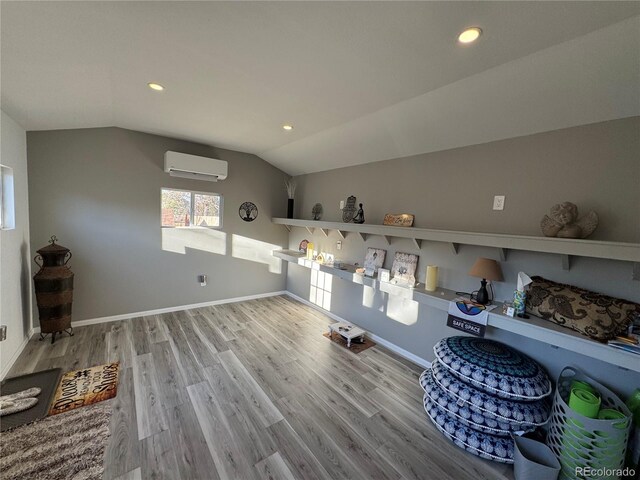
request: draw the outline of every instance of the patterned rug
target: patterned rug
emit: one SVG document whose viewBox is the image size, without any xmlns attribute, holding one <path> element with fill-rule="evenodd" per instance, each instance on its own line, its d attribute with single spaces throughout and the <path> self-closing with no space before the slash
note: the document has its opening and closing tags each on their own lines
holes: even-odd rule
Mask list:
<svg viewBox="0 0 640 480">
<path fill-rule="evenodd" d="M 110 436 L 109 426 L 112 409 L 110 402 L 103 403 L 57 415 L 5 432 L 0 437 L 0 468 L 2 480 L 32 479 L 63 480 L 69 479 L 80 480 L 98 480 L 102 478 L 104 453 Z"/>
<path fill-rule="evenodd" d="M 347 348 L 347 340 L 340 335 L 336 332 L 332 332 L 332 334 L 330 337 L 328 332 L 324 332 L 323 336 L 340 345 L 352 352 L 357 354 L 363 351 L 376 345 L 375 343 L 365 336 L 364 343 L 358 343 L 354 340 L 352 340 L 350 348 Z"/>
<path fill-rule="evenodd" d="M 115 362 L 65 373 L 61 378 L 57 388 L 48 415 L 54 415 L 96 403 L 115 397 L 117 392 L 119 369 L 119 363 Z"/>
</svg>

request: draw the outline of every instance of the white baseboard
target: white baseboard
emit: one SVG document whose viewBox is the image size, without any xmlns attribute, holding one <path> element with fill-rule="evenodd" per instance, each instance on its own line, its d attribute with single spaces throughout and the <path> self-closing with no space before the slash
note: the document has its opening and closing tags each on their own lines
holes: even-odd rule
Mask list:
<svg viewBox="0 0 640 480">
<path fill-rule="evenodd" d="M 3 380 L 14 364 L 20 355 L 35 332 L 32 327 L 28 332 L 22 343 L 6 364 L 2 365 L 0 372 L 0 380 Z"/>
<path fill-rule="evenodd" d="M 193 304 L 170 307 L 152 310 L 102 317 L 71 322 L 73 327 L 78 327 L 117 321 L 144 316 L 155 315 L 191 309 L 230 303 L 234 303 L 262 298 L 288 294 L 286 291 L 278 291 L 239 297 L 237 297 Z M 35 333 L 40 333 L 40 327 L 36 327 L 31 331 Z"/>
<path fill-rule="evenodd" d="M 431 368 L 431 362 L 420 357 L 372 333 L 367 333 L 367 336 L 373 341 L 392 351 L 402 357 L 412 362 L 425 368 Z M 286 290 L 285 294 L 296 300 L 317 310 L 337 321 L 353 324 L 353 322 L 347 320 L 329 311 L 325 310 L 309 301 Z"/>
<path fill-rule="evenodd" d="M 278 291 L 259 294 L 218 300 L 207 302 L 158 309 L 89 319 L 72 322 L 72 327 L 78 327 L 123 320 L 144 316 L 162 314 L 190 309 L 245 301 L 281 295 L 287 295 L 321 312 L 336 321 L 343 322 L 353 323 L 319 307 L 311 302 L 288 291 Z M 402 357 L 412 362 L 425 368 L 430 368 L 432 363 L 374 334 L 368 333 L 367 336 L 373 341 L 381 345 Z M 35 327 L 30 330 L 28 336 L 7 365 L 4 365 L 0 374 L 0 378 L 4 378 L 4 376 L 10 369 L 26 346 L 29 339 L 35 334 L 40 332 L 40 327 Z"/>
</svg>

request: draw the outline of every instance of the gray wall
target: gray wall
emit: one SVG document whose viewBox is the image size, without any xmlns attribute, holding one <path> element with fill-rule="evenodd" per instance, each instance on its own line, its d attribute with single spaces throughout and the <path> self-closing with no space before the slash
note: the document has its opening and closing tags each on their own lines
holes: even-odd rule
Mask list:
<svg viewBox="0 0 640 480">
<path fill-rule="evenodd" d="M 28 132 L 27 137 L 31 223 L 31 256 L 54 234 L 74 253 L 69 265 L 75 273 L 73 316 L 74 321 L 198 303 L 283 290 L 285 286 L 285 274 L 279 262 L 272 259 L 269 251 L 286 243 L 286 230 L 270 223 L 271 216 L 284 216 L 286 209 L 286 194 L 282 185 L 284 174 L 256 156 L 118 128 L 87 129 Z M 166 187 L 220 193 L 224 199 L 223 229 L 219 230 L 190 230 L 160 229 L 160 195 L 161 187 Z M 216 183 L 171 177 L 163 171 L 163 156 L 166 149 L 229 161 L 229 179 Z M 243 201 L 253 201 L 259 209 L 259 217 L 250 224 L 239 219 L 238 208 Z M 196 278 L 201 272 L 210 276 L 208 285 L 201 288 Z M 36 308 L 33 322 L 38 325 Z"/>
<path fill-rule="evenodd" d="M 1 113 L 0 129 L 1 136 L 0 163 L 13 169 L 14 179 L 15 220 L 16 226 L 14 230 L 0 230 L 0 315 L 1 323 L 7 326 L 7 339 L 0 344 L 0 378 L 4 377 L 20 347 L 26 339 L 31 326 L 31 311 L 30 307 L 31 281 L 29 242 L 29 224 L 26 137 L 25 130 L 2 111 Z"/>
<path fill-rule="evenodd" d="M 416 214 L 416 227 L 540 235 L 538 221 L 555 202 L 572 200 L 585 210 L 592 208 L 600 214 L 601 224 L 593 238 L 617 241 L 640 242 L 640 118 L 630 118 L 441 152 L 296 177 L 299 184 L 297 194 L 298 218 L 310 218 L 311 207 L 318 201 L 324 205 L 324 220 L 340 221 L 339 201 L 352 194 L 363 202 L 367 223 L 380 223 L 387 212 Z M 334 279 L 331 296 L 331 312 L 356 323 L 376 334 L 425 359 L 432 360 L 432 346 L 441 338 L 459 333 L 445 326 L 446 316 L 442 311 L 380 294 L 373 296 L 369 288 Z M 446 244 L 424 242 L 418 251 L 409 240 L 394 239 L 388 247 L 380 237 L 369 237 L 365 243 L 356 235 L 347 235 L 341 251 L 336 250 L 337 233 L 331 232 L 328 238 L 321 233 L 311 236 L 304 229 L 294 228 L 290 236 L 289 247 L 295 249 L 304 237 L 315 242 L 316 247 L 350 263 L 362 263 L 368 246 L 387 250 L 385 267 L 390 269 L 395 251 L 419 253 L 418 281 L 424 282 L 426 264 L 440 265 L 439 286 L 458 291 L 478 289 L 479 281 L 466 274 L 477 257 L 500 258 L 493 248 L 461 246 L 458 255 L 453 255 Z M 518 270 L 640 302 L 640 282 L 631 280 L 631 263 L 574 257 L 570 271 L 563 271 L 559 256 L 510 250 L 507 262 L 500 262 L 506 281 L 495 284 L 497 300 L 505 300 L 512 296 Z M 640 375 L 610 376 L 610 365 L 505 332 L 493 331 L 490 335 L 524 350 L 541 361 L 555 374 L 565 364 L 585 365 L 604 379 L 611 376 L 618 390 L 627 391 L 634 385 L 640 385 Z M 294 265 L 288 269 L 287 289 L 306 300 L 310 295 L 310 270 Z M 506 194 L 506 210 L 497 213 L 491 209 L 494 194 Z"/>
</svg>

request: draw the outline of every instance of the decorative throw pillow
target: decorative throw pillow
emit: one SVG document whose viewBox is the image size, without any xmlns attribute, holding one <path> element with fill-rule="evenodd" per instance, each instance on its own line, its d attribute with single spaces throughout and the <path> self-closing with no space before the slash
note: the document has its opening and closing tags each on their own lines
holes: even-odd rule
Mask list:
<svg viewBox="0 0 640 480">
<path fill-rule="evenodd" d="M 561 284 L 535 276 L 526 298 L 526 312 L 579 332 L 596 340 L 604 342 L 624 333 L 636 315 L 640 315 L 640 304 L 600 294 L 569 285 Z"/>
</svg>

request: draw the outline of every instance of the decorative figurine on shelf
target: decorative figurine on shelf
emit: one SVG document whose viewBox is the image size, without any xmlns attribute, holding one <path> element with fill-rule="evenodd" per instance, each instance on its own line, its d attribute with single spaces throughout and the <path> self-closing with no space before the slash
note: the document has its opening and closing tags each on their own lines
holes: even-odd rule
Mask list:
<svg viewBox="0 0 640 480">
<path fill-rule="evenodd" d="M 552 207 L 549 215 L 545 215 L 541 221 L 541 228 L 544 235 L 548 237 L 573 238 L 585 238 L 592 234 L 598 225 L 598 216 L 593 210 L 582 217 L 578 219 L 578 207 L 574 204 L 570 202 L 563 202 Z"/>
<path fill-rule="evenodd" d="M 318 221 L 321 219 L 323 211 L 323 206 L 319 203 L 317 203 L 313 206 L 312 211 L 312 216 L 314 221 Z"/>
<path fill-rule="evenodd" d="M 363 204 L 359 202 L 359 208 L 356 214 L 353 218 L 353 223 L 359 224 L 363 224 L 365 221 L 363 208 Z"/>
<path fill-rule="evenodd" d="M 342 219 L 344 223 L 349 223 L 353 221 L 354 215 L 356 212 L 355 204 L 356 200 L 356 196 L 348 196 L 346 203 L 342 210 Z"/>
</svg>

